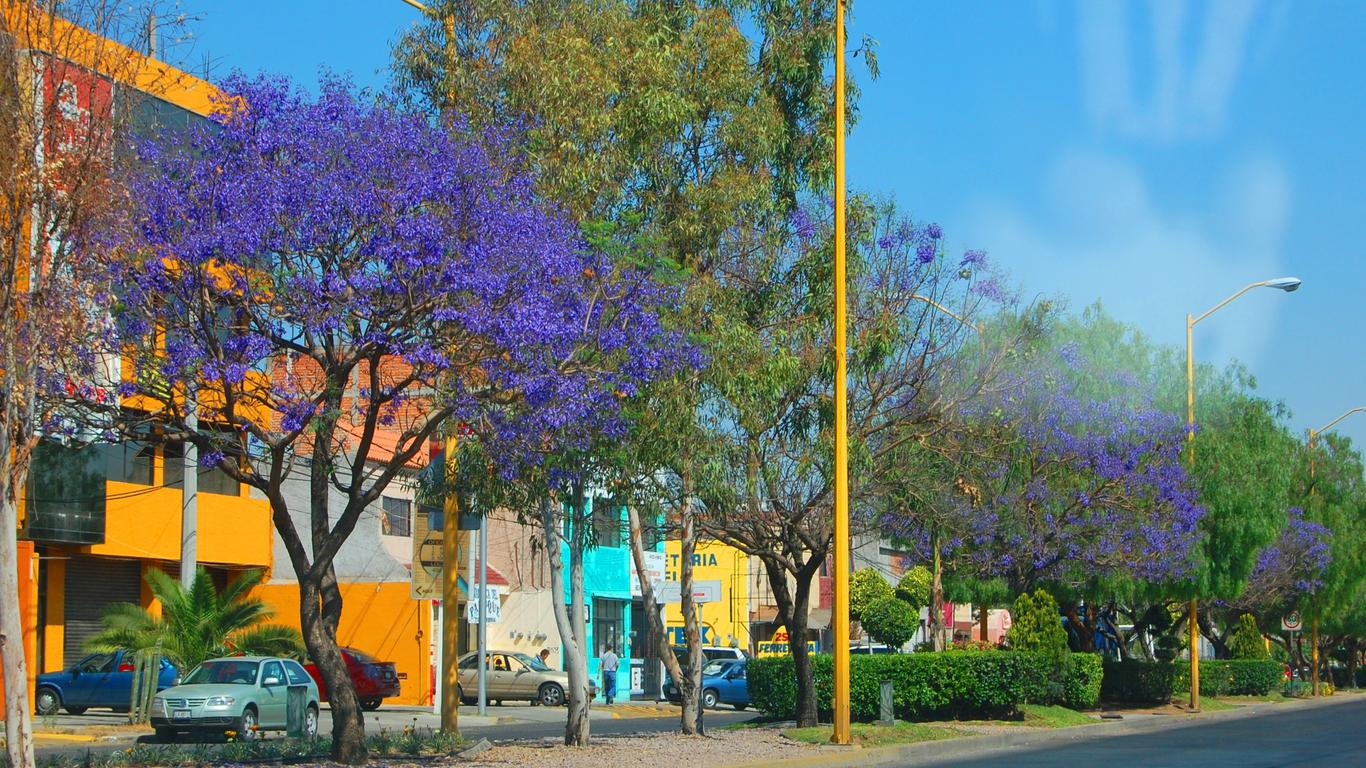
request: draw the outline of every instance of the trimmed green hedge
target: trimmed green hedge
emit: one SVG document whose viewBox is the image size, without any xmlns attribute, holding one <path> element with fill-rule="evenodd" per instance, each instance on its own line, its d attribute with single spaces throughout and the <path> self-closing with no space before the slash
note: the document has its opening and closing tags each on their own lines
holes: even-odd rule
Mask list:
<svg viewBox="0 0 1366 768">
<path fill-rule="evenodd" d="M 1106 660 L 1103 664 L 1103 676 L 1100 693 L 1101 700 L 1117 702 L 1150 703 L 1165 703 L 1170 701 L 1174 685 L 1176 665 L 1164 662 L 1128 661 L 1117 662 Z"/>
<path fill-rule="evenodd" d="M 1281 687 L 1283 677 L 1283 666 L 1280 662 L 1269 660 L 1235 659 L 1231 660 L 1200 660 L 1200 695 L 1205 696 L 1244 695 L 1263 696 Z M 1173 687 L 1177 690 L 1189 691 L 1189 663 L 1175 664 Z"/>
<path fill-rule="evenodd" d="M 1061 703 L 1066 707 L 1077 710 L 1093 709 L 1097 706 L 1101 694 L 1103 679 L 1103 657 L 1094 653 L 1073 653 L 1068 656 L 1063 677 L 1063 694 Z"/>
<path fill-rule="evenodd" d="M 851 656 L 851 719 L 868 723 L 879 718 L 880 684 L 885 679 L 894 683 L 894 709 L 899 720 L 988 718 L 1012 714 L 1049 673 L 1046 660 L 1033 654 L 1000 651 L 869 655 Z M 752 659 L 747 674 L 751 703 L 756 709 L 779 718 L 794 718 L 796 706 L 796 682 L 791 656 Z M 830 655 L 818 654 L 811 657 L 818 709 L 822 718 L 829 717 L 833 690 L 833 661 Z"/>
</svg>

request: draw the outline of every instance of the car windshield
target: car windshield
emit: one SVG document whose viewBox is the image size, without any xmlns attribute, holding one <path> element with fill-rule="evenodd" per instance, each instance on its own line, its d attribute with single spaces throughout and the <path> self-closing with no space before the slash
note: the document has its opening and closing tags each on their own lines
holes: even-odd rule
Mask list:
<svg viewBox="0 0 1366 768">
<path fill-rule="evenodd" d="M 550 671 L 548 667 L 538 659 L 527 654 L 521 653 L 516 653 L 512 656 L 519 660 L 535 671 Z"/>
<path fill-rule="evenodd" d="M 724 674 L 731 662 L 723 660 L 713 660 L 705 665 L 702 670 L 703 675 L 719 675 Z"/>
<path fill-rule="evenodd" d="M 204 662 L 194 670 L 184 679 L 183 684 L 189 685 L 200 684 L 255 684 L 258 667 L 258 663 L 254 661 L 222 660 Z"/>
</svg>

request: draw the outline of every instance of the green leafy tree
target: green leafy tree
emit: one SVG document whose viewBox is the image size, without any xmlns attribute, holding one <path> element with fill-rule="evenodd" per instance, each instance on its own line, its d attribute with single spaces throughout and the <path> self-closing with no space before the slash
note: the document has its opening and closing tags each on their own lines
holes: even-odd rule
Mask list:
<svg viewBox="0 0 1366 768">
<path fill-rule="evenodd" d="M 849 602 L 851 617 L 862 622 L 865 611 L 875 603 L 885 598 L 894 596 L 893 589 L 876 567 L 866 567 L 855 572 L 851 579 L 849 589 Z"/>
<path fill-rule="evenodd" d="M 1229 648 L 1231 659 L 1248 659 L 1261 660 L 1270 658 L 1266 643 L 1257 624 L 1255 617 L 1250 614 L 1244 614 L 1238 618 L 1238 625 L 1229 642 Z"/>
<path fill-rule="evenodd" d="M 917 610 L 928 606 L 930 602 L 933 576 L 929 569 L 921 565 L 916 565 L 906 571 L 897 583 L 895 592 L 896 596 L 910 605 Z"/>
<path fill-rule="evenodd" d="M 1043 590 L 1036 590 L 1033 594 L 1025 593 L 1017 596 L 1012 613 L 1012 624 L 1006 637 L 1012 650 L 1040 653 L 1060 656 L 1068 651 L 1067 635 L 1062 625 L 1058 605 L 1052 596 Z"/>
<path fill-rule="evenodd" d="M 874 640 L 887 646 L 892 649 L 900 649 L 913 638 L 919 627 L 918 613 L 914 607 L 889 592 L 885 595 L 877 598 L 864 607 L 860 620 L 864 628 Z"/>
<path fill-rule="evenodd" d="M 159 569 L 149 570 L 145 578 L 152 594 L 161 605 L 160 615 L 132 603 L 114 603 L 107 608 L 102 619 L 103 629 L 88 641 L 87 648 L 98 653 L 124 649 L 136 651 L 155 650 L 185 673 L 207 659 L 235 654 L 304 657 L 303 637 L 292 627 L 267 623 L 274 611 L 261 599 L 250 595 L 250 591 L 262 581 L 265 572 L 261 570 L 246 571 L 232 578 L 220 593 L 209 574 L 201 567 L 188 589 Z"/>
</svg>

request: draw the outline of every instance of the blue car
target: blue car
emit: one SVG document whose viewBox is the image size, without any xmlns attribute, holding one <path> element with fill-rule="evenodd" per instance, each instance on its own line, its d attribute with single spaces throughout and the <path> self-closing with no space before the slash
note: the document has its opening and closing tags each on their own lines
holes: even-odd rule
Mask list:
<svg viewBox="0 0 1366 768">
<path fill-rule="evenodd" d="M 727 704 L 738 710 L 743 710 L 748 707 L 750 700 L 747 684 L 747 659 L 719 659 L 708 662 L 702 669 L 702 705 L 709 710 L 720 704 Z M 671 677 L 666 677 L 665 694 L 671 701 L 679 701 L 679 692 Z"/>
<path fill-rule="evenodd" d="M 82 714 L 89 707 L 107 707 L 117 710 L 125 710 L 131 705 L 134 661 L 132 652 L 119 650 L 113 653 L 94 654 L 86 657 L 67 670 L 45 673 L 37 676 L 34 708 L 37 714 L 45 716 L 56 714 L 61 708 L 74 715 Z M 178 673 L 174 665 L 162 658 L 156 689 L 160 691 L 175 685 Z"/>
</svg>

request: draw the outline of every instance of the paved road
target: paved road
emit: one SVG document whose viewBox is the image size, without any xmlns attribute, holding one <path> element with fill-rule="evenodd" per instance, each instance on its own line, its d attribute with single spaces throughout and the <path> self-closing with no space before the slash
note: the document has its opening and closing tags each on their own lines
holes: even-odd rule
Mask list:
<svg viewBox="0 0 1366 768">
<path fill-rule="evenodd" d="M 908 763 L 917 766 L 953 766 L 957 768 L 1051 768 L 1055 766 L 1137 766 L 1171 768 L 1277 768 L 1289 766 L 1366 766 L 1366 696 L 1353 696 L 1351 701 L 1322 706 L 1288 708 L 1282 712 L 1271 706 L 1261 715 L 1231 719 L 1193 720 L 1189 725 L 1144 733 L 1103 735 L 1067 743 L 994 750 L 973 755 Z"/>
</svg>

